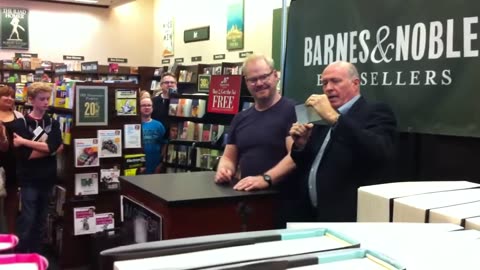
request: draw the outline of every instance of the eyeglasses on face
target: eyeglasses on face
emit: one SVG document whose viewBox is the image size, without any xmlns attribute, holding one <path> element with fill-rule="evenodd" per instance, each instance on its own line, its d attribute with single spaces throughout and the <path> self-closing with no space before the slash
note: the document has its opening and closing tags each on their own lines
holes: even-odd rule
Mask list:
<svg viewBox="0 0 480 270">
<path fill-rule="evenodd" d="M 152 107 L 152 104 L 142 104 L 139 106 L 144 107 Z"/>
<path fill-rule="evenodd" d="M 261 75 L 256 77 L 252 77 L 250 78 L 245 77 L 246 82 L 249 84 L 253 85 L 259 81 L 263 82 L 268 79 L 268 78 L 274 71 L 275 70 L 271 70 L 269 73 Z"/>
<path fill-rule="evenodd" d="M 176 82 L 174 81 L 164 81 L 160 83 L 164 84 L 176 84 Z"/>
</svg>

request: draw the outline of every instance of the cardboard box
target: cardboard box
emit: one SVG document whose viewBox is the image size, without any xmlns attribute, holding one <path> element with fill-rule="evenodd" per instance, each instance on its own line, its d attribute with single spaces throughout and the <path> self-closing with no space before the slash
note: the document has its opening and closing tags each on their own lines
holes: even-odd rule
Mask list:
<svg viewBox="0 0 480 270">
<path fill-rule="evenodd" d="M 472 202 L 474 203 L 469 203 L 453 206 L 436 209 L 431 209 L 430 214 L 429 221 L 432 223 L 451 223 L 459 225 L 465 227 L 467 218 L 468 219 L 480 217 L 480 202 Z"/>
<path fill-rule="evenodd" d="M 435 192 L 454 190 L 459 190 L 480 187 L 480 184 L 478 184 L 466 181 L 423 181 L 419 182 L 402 182 L 374 185 L 361 187 L 358 189 L 357 208 L 357 222 L 388 222 L 393 220 L 393 200 L 397 198 Z"/>
<path fill-rule="evenodd" d="M 480 232 L 480 217 L 477 217 L 473 218 L 469 218 L 465 220 L 465 229 L 472 229 L 479 230 Z"/>
<path fill-rule="evenodd" d="M 480 188 L 470 189 L 451 191 L 439 192 L 417 195 L 400 198 L 394 200 L 393 215 L 393 222 L 422 222 L 429 223 L 429 211 L 433 209 L 480 201 Z"/>
</svg>

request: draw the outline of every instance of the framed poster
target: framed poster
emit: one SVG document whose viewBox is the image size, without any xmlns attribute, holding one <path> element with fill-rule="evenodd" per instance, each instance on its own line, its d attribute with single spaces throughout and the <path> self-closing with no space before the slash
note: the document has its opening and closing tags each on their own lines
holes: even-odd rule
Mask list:
<svg viewBox="0 0 480 270">
<path fill-rule="evenodd" d="M 134 90 L 116 89 L 115 92 L 115 104 L 116 112 L 117 116 L 133 116 L 137 115 L 137 92 Z"/>
<path fill-rule="evenodd" d="M 163 24 L 163 41 L 164 49 L 162 55 L 163 57 L 167 57 L 175 55 L 174 54 L 174 18 L 170 16 Z"/>
<path fill-rule="evenodd" d="M 227 10 L 227 36 L 226 40 L 227 44 L 227 50 L 236 50 L 244 48 L 244 0 L 229 0 Z"/>
<path fill-rule="evenodd" d="M 75 90 L 76 126 L 103 126 L 108 125 L 108 86 L 93 86 L 77 85 Z"/>
<path fill-rule="evenodd" d="M 28 9 L 5 7 L 1 7 L 0 33 L 1 40 L 0 47 L 3 49 L 8 49 L 29 50 L 29 23 L 28 19 L 29 15 Z"/>
</svg>

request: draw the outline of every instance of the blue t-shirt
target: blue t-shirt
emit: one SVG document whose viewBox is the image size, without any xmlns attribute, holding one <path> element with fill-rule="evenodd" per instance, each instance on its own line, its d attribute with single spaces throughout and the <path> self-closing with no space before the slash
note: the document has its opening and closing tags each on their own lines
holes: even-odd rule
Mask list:
<svg viewBox="0 0 480 270">
<path fill-rule="evenodd" d="M 146 157 L 146 173 L 151 174 L 155 172 L 155 168 L 159 165 L 162 159 L 161 153 L 162 145 L 166 143 L 164 137 L 166 131 L 164 126 L 161 122 L 152 119 L 148 122 L 142 122 L 142 130 L 144 149 Z"/>
<path fill-rule="evenodd" d="M 296 122 L 295 106 L 294 102 L 284 97 L 282 97 L 278 102 L 268 109 L 264 111 L 257 111 L 254 106 L 237 114 L 232 121 L 228 137 L 228 144 L 236 145 L 238 151 L 238 155 L 241 177 L 253 176 L 262 174 L 274 166 L 287 155 L 286 142 L 286 138 L 293 123 Z"/>
</svg>

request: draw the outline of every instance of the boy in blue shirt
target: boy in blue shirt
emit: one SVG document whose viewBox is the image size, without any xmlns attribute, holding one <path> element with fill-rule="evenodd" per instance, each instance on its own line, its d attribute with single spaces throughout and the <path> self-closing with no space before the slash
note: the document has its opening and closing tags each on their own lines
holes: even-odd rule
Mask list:
<svg viewBox="0 0 480 270">
<path fill-rule="evenodd" d="M 22 119 L 16 120 L 14 127 L 14 138 L 13 142 L 17 153 L 17 177 L 20 183 L 21 191 L 20 190 L 22 210 L 18 220 L 16 230 L 20 240 L 17 250 L 20 253 L 26 253 L 39 252 L 41 242 L 45 228 L 48 211 L 49 199 L 51 191 L 56 181 L 57 168 L 56 153 L 63 149 L 59 122 L 51 118 L 46 112 L 49 107 L 49 103 L 52 92 L 52 86 L 46 83 L 32 83 L 28 88 L 27 94 L 29 103 L 32 105 L 32 111 Z"/>
<path fill-rule="evenodd" d="M 142 132 L 143 142 L 146 159 L 146 168 L 144 173 L 146 174 L 161 173 L 161 165 L 162 157 L 165 152 L 166 148 L 165 149 L 166 143 L 165 138 L 164 138 L 166 130 L 163 124 L 160 122 L 151 118 L 151 116 L 153 109 L 152 105 L 152 101 L 150 97 L 146 97 L 141 99 L 140 104 L 140 109 L 142 120 Z"/>
</svg>

